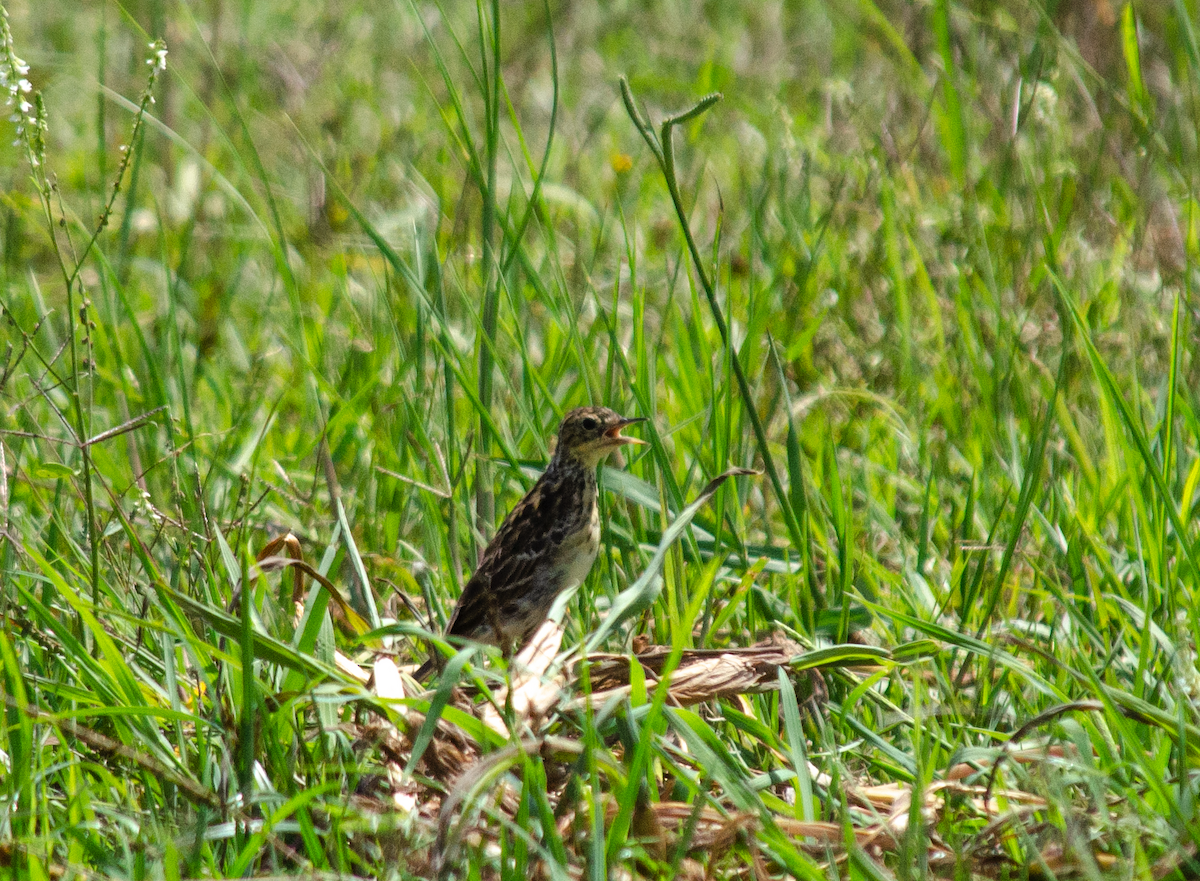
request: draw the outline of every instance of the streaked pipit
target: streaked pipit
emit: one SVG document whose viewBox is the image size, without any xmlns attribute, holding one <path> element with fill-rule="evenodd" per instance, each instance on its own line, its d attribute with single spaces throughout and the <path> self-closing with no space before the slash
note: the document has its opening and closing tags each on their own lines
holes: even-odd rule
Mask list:
<svg viewBox="0 0 1200 881">
<path fill-rule="evenodd" d="M 598 553 L 600 532 L 596 470 L 600 462 L 621 445 L 646 443 L 620 434 L 622 428 L 645 419 L 628 419 L 605 407 L 581 407 L 568 412 L 560 425 L 555 452 L 545 472 L 506 518 L 484 552 L 478 568 L 467 583 L 450 618 L 445 634 L 499 646 L 509 655 L 522 647 L 545 620 L 557 595 L 583 582 Z M 425 679 L 436 666 L 433 657 L 415 673 L 417 680 Z"/>
</svg>

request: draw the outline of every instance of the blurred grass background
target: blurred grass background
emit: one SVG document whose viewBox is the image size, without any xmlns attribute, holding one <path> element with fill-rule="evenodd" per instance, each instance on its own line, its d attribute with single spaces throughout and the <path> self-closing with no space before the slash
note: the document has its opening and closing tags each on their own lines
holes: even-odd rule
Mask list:
<svg viewBox="0 0 1200 881">
<path fill-rule="evenodd" d="M 679 718 L 628 711 L 624 743 L 590 718 L 556 717 L 547 730 L 576 731 L 627 769 L 618 786 L 578 770 L 576 797 L 601 818 L 602 791 L 722 804 L 755 774 L 780 773 L 732 803 L 764 824 L 711 869 L 739 877 L 757 847 L 790 873 L 927 876 L 934 843 L 960 855 L 955 872 L 982 871 L 985 855 L 1012 870 L 1167 877 L 1172 853 L 1195 853 L 1198 421 L 1196 404 L 1197 4 L 1071 0 L 1021 7 L 992 2 L 341 4 L 5 3 L 15 51 L 47 108 L 44 156 L 0 122 L 0 235 L 0 443 L 6 740 L 5 857 L 28 878 L 84 867 L 119 878 L 331 870 L 375 876 L 421 872 L 368 843 L 368 812 L 343 798 L 375 767 L 344 728 L 370 700 L 305 665 L 300 655 L 332 651 L 333 631 L 290 630 L 291 607 L 260 579 L 239 620 L 224 616 L 255 552 L 287 529 L 375 627 L 410 618 L 396 594 L 413 596 L 439 625 L 500 517 L 534 480 L 564 410 L 590 401 L 651 418 L 651 449 L 605 475 L 605 551 L 567 618 L 568 643 L 578 644 L 645 565 L 667 522 L 719 471 L 774 464 L 778 475 L 726 484 L 667 560 L 656 606 L 607 646 L 624 651 L 638 632 L 658 643 L 721 648 L 783 631 L 811 646 L 866 641 L 889 649 L 928 638 L 915 662 L 830 674 L 827 710 L 800 738 L 774 695 L 708 705 L 701 721 L 729 751 L 722 778 L 690 769 L 677 752 Z M 851 825 L 865 820 L 832 789 L 802 799 L 803 756 L 841 781 L 902 781 L 919 794 L 962 762 L 991 762 L 1014 731 L 1056 759 L 1001 767 L 999 777 L 1048 801 L 1002 829 L 947 796 L 935 823 L 910 823 L 899 851 L 883 858 L 855 844 L 840 869 L 772 833 L 768 816 L 780 810 Z M 676 177 L 721 321 L 708 302 L 658 166 L 620 100 L 621 75 L 653 124 L 716 91 L 722 101 L 676 130 Z M 529 848 L 560 873 L 677 872 L 614 827 L 599 848 L 567 859 L 544 815 Z M 75 719 L 171 768 L 170 780 L 68 736 L 56 720 Z M 472 870 L 524 877 L 531 854 L 477 848 Z M 131 138 L 155 38 L 170 51 L 137 135 Z M 297 840 L 256 837 L 254 823 L 274 810 Z M 313 734 L 313 690 L 323 680 L 337 707 Z M 428 845 L 428 829 L 393 818 L 411 854 Z M 129 155 L 105 230 L 81 259 Z M 648 739 L 653 758 L 633 763 L 630 737 Z"/>
</svg>

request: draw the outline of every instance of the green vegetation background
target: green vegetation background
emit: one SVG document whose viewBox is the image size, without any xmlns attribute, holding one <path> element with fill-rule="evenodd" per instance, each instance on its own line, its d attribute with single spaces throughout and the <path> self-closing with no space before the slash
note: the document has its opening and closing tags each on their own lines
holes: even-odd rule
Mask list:
<svg viewBox="0 0 1200 881">
<path fill-rule="evenodd" d="M 758 818 L 727 852 L 709 854 L 716 875 L 737 877 L 761 855 L 772 874 L 923 877 L 943 847 L 960 875 L 984 868 L 1162 878 L 1195 846 L 1200 684 L 1196 507 L 1200 468 L 1196 356 L 1200 62 L 1195 0 L 1123 6 L 1111 0 L 1049 2 L 536 3 L 7 3 L 12 43 L 46 109 L 44 143 L 1 125 L 0 208 L 0 613 L 5 721 L 1 738 L 0 860 L 28 879 L 81 870 L 128 878 L 325 871 L 403 877 L 433 830 L 349 799 L 380 766 L 351 732 L 373 701 L 328 671 L 329 652 L 360 645 L 322 622 L 328 595 L 314 588 L 297 634 L 281 575 L 261 577 L 230 606 L 267 539 L 290 529 L 371 627 L 410 618 L 397 593 L 424 600 L 435 625 L 444 620 L 480 546 L 544 461 L 560 414 L 589 401 L 650 418 L 650 449 L 605 476 L 605 551 L 567 616 L 568 644 L 579 644 L 645 566 L 666 525 L 713 476 L 736 465 L 775 472 L 726 484 L 664 561 L 662 594 L 604 646 L 623 652 L 636 632 L 675 647 L 739 647 L 776 632 L 813 647 L 862 640 L 880 648 L 877 670 L 830 670 L 828 704 L 801 729 L 784 692 L 713 704 L 686 717 L 649 698 L 600 719 L 565 714 L 546 723 L 613 760 L 574 765 L 568 786 L 589 840 L 557 832 L 537 773 L 525 763 L 515 823 L 496 792 L 473 793 L 499 848 L 466 847 L 468 871 L 525 878 L 533 861 L 554 877 L 626 866 L 649 875 L 679 871 L 686 847 L 658 855 L 602 811 L 607 797 L 721 806 Z M 771 827 L 776 813 L 861 827 L 875 821 L 840 789 L 876 781 L 913 787 L 913 817 L 889 855 L 853 843 L 835 864 Z M 966 798 L 923 797 L 953 767 L 975 762 L 980 786 L 1013 732 L 1041 759 L 1000 765 L 999 783 L 1046 799 L 998 828 Z M 652 125 L 717 91 L 723 100 L 676 128 L 674 173 L 701 264 L 691 258 L 662 173 L 621 99 L 620 76 Z M 151 39 L 169 48 L 150 103 L 138 105 L 155 57 Z M 405 661 L 420 657 L 418 643 L 395 641 Z"/>
</svg>

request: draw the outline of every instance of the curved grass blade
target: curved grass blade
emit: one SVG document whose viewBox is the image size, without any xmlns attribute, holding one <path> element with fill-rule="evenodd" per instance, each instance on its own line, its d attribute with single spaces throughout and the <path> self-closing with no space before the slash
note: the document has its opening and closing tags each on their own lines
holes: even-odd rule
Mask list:
<svg viewBox="0 0 1200 881">
<path fill-rule="evenodd" d="M 589 639 L 584 649 L 585 653 L 594 652 L 617 626 L 626 619 L 642 612 L 653 603 L 662 586 L 658 576 L 671 546 L 682 534 L 698 511 L 727 479 L 733 476 L 759 474 L 751 469 L 735 468 L 726 471 L 712 480 L 680 514 L 665 531 L 653 557 L 639 578 L 629 587 L 616 597 L 608 613 Z"/>
</svg>

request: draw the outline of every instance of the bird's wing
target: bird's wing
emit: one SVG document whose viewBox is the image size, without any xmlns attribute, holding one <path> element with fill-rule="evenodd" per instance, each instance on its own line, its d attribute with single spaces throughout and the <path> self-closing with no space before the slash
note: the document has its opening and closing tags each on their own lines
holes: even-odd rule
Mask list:
<svg viewBox="0 0 1200 881">
<path fill-rule="evenodd" d="M 510 592 L 519 593 L 534 581 L 541 562 L 536 558 L 527 555 L 506 557 L 495 566 L 487 567 L 481 566 L 467 583 L 447 627 L 447 635 L 465 636 L 482 642 L 501 643 L 500 634 L 504 632 L 504 622 L 500 617 L 503 597 Z"/>
<path fill-rule="evenodd" d="M 479 566 L 465 587 L 446 630 L 448 635 L 466 636 L 490 642 L 506 622 L 489 620 L 488 615 L 501 615 L 506 599 L 531 589 L 546 570 L 555 564 L 557 546 L 561 545 L 573 527 L 580 494 L 585 488 L 572 486 L 570 478 L 561 481 L 545 474 L 509 514 L 485 550 Z"/>
</svg>

